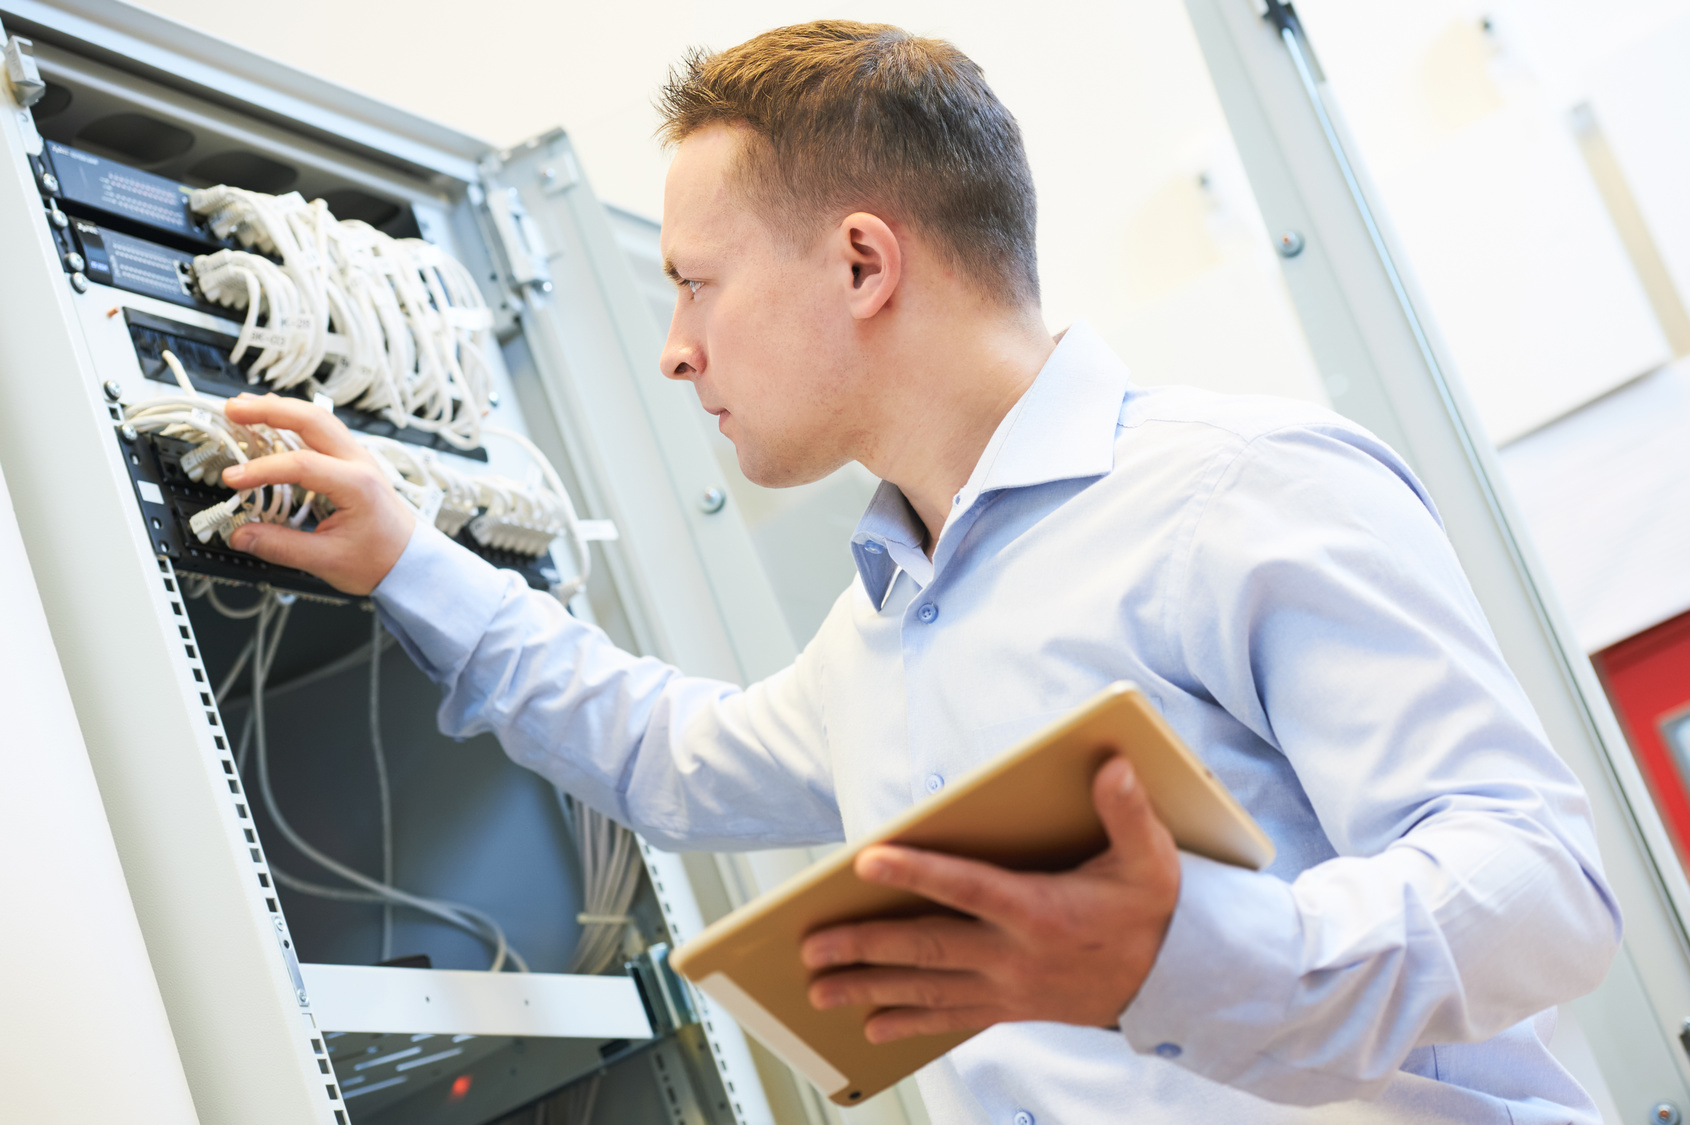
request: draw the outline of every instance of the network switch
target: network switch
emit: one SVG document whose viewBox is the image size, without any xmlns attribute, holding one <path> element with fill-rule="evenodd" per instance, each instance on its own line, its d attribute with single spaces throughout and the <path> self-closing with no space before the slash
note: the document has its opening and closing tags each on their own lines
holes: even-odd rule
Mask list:
<svg viewBox="0 0 1690 1125">
<path fill-rule="evenodd" d="M 189 206 L 190 186 L 54 141 L 45 142 L 42 153 L 31 161 L 43 195 L 64 205 L 71 214 L 116 221 L 120 225 L 135 224 L 204 251 L 231 244 L 215 236 Z"/>
<path fill-rule="evenodd" d="M 180 361 L 197 392 L 228 398 L 239 393 L 274 393 L 311 400 L 321 388 L 321 380 L 331 373 L 327 363 L 318 369 L 318 377 L 293 387 L 275 388 L 249 376 L 259 352 L 251 349 L 238 360 L 230 359 L 237 346 L 239 326 L 229 322 L 227 332 L 184 323 L 131 308 L 122 309 L 143 375 L 148 379 L 176 388 L 174 378 L 163 359 L 163 351 L 171 351 Z M 336 406 L 335 415 L 356 431 L 410 443 L 482 462 L 489 458 L 485 448 L 457 449 L 437 433 L 411 427 L 398 427 L 382 415 L 349 406 Z"/>
<path fill-rule="evenodd" d="M 200 298 L 193 280 L 192 264 L 194 255 L 100 226 L 91 220 L 72 219 L 65 234 L 69 245 L 64 255 L 67 273 L 83 272 L 90 281 L 205 311 L 216 308 Z"/>
</svg>

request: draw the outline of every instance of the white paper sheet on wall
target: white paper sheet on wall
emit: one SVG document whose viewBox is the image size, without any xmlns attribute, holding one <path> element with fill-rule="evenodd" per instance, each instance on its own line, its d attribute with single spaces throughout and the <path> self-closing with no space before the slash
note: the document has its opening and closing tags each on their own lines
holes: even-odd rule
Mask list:
<svg viewBox="0 0 1690 1125">
<path fill-rule="evenodd" d="M 1502 450 L 1504 470 L 1535 542 L 1585 651 L 1594 652 L 1690 609 L 1690 361 L 1682 361 L 1639 380 Z"/>
<path fill-rule="evenodd" d="M 1671 359 L 1670 348 L 1551 87 L 1503 37 L 1485 33 L 1478 17 L 1458 0 L 1429 0 L 1416 6 L 1348 5 L 1327 0 L 1307 0 L 1298 4 L 1342 110 L 1383 197 L 1384 208 L 1493 441 L 1506 444 Z"/>
</svg>

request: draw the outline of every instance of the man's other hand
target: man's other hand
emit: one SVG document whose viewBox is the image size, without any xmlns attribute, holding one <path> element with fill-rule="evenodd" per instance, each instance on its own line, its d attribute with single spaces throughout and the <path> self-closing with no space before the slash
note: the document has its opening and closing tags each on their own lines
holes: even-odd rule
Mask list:
<svg viewBox="0 0 1690 1125">
<path fill-rule="evenodd" d="M 856 873 L 865 880 L 908 890 L 967 915 L 863 922 L 820 930 L 806 939 L 801 952 L 807 968 L 826 971 L 810 985 L 810 1002 L 820 1009 L 863 1004 L 875 1009 L 865 1024 L 865 1036 L 875 1044 L 916 1035 L 978 1030 L 1008 1021 L 1052 1021 L 1096 1027 L 1114 1026 L 1143 983 L 1158 955 L 1180 893 L 1178 850 L 1124 758 L 1114 758 L 1094 779 L 1093 798 L 1112 844 L 1109 850 L 1078 868 L 1058 874 L 1017 873 L 983 863 L 905 847 L 882 845 L 865 849 L 856 861 Z"/>
<path fill-rule="evenodd" d="M 234 531 L 230 544 L 269 562 L 305 570 L 347 594 L 367 595 L 382 581 L 404 551 L 416 521 L 372 457 L 332 413 L 299 398 L 242 394 L 226 402 L 225 413 L 231 421 L 242 424 L 260 423 L 297 432 L 308 448 L 265 456 L 224 470 L 223 481 L 229 488 L 248 489 L 264 485 L 288 484 L 326 496 L 336 510 L 310 533 L 275 524 L 249 523 Z"/>
</svg>

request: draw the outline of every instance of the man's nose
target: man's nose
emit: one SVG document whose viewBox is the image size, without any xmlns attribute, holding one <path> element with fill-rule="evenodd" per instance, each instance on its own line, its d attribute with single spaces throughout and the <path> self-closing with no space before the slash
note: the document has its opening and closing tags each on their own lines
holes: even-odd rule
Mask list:
<svg viewBox="0 0 1690 1125">
<path fill-rule="evenodd" d="M 660 367 L 665 377 L 678 380 L 691 380 L 703 371 L 703 352 L 701 348 L 683 337 L 673 326 L 660 358 Z"/>
<path fill-rule="evenodd" d="M 696 349 L 688 347 L 670 349 L 666 348 L 660 362 L 664 375 L 669 378 L 679 380 L 691 380 L 700 372 L 700 365 L 696 359 Z"/>
</svg>

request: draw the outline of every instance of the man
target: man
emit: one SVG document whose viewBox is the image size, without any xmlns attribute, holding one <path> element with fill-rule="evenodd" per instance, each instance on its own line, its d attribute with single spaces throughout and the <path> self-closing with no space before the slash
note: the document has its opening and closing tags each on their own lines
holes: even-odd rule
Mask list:
<svg viewBox="0 0 1690 1125">
<path fill-rule="evenodd" d="M 1596 1122 L 1592 1103 L 1547 1052 L 1555 1004 L 1597 985 L 1618 942 L 1619 916 L 1601 875 L 1586 802 L 1505 666 L 1422 488 L 1394 452 L 1337 415 L 1297 403 L 1130 387 L 1124 367 L 1084 324 L 1051 340 L 1038 310 L 1033 191 L 1016 124 L 963 54 L 890 27 L 828 22 L 775 30 L 719 55 L 690 57 L 663 93 L 664 138 L 674 146 L 661 238 L 678 297 L 662 370 L 692 384 L 756 483 L 799 485 L 856 459 L 885 481 L 851 541 L 859 575 L 794 666 L 744 690 L 616 651 L 603 635 L 413 520 L 346 432 L 326 414 L 293 400 L 236 398 L 229 416 L 296 429 L 313 448 L 227 470 L 229 485 L 292 481 L 328 495 L 338 510 L 311 535 L 268 524 L 240 528 L 235 545 L 374 599 L 415 660 L 445 687 L 440 723 L 450 734 L 494 730 L 511 756 L 668 847 L 770 847 L 855 839 L 1117 679 L 1134 680 L 1264 826 L 1280 850 L 1270 872 L 1250 873 L 1177 852 L 1122 760 L 1103 768 L 1093 789 L 1112 849 L 1078 870 L 1044 877 L 887 846 L 864 852 L 859 872 L 955 907 L 960 915 L 840 927 L 808 939 L 816 1005 L 871 1004 L 871 1040 L 958 1028 L 987 1029 L 920 1075 L 935 1122 Z"/>
</svg>

